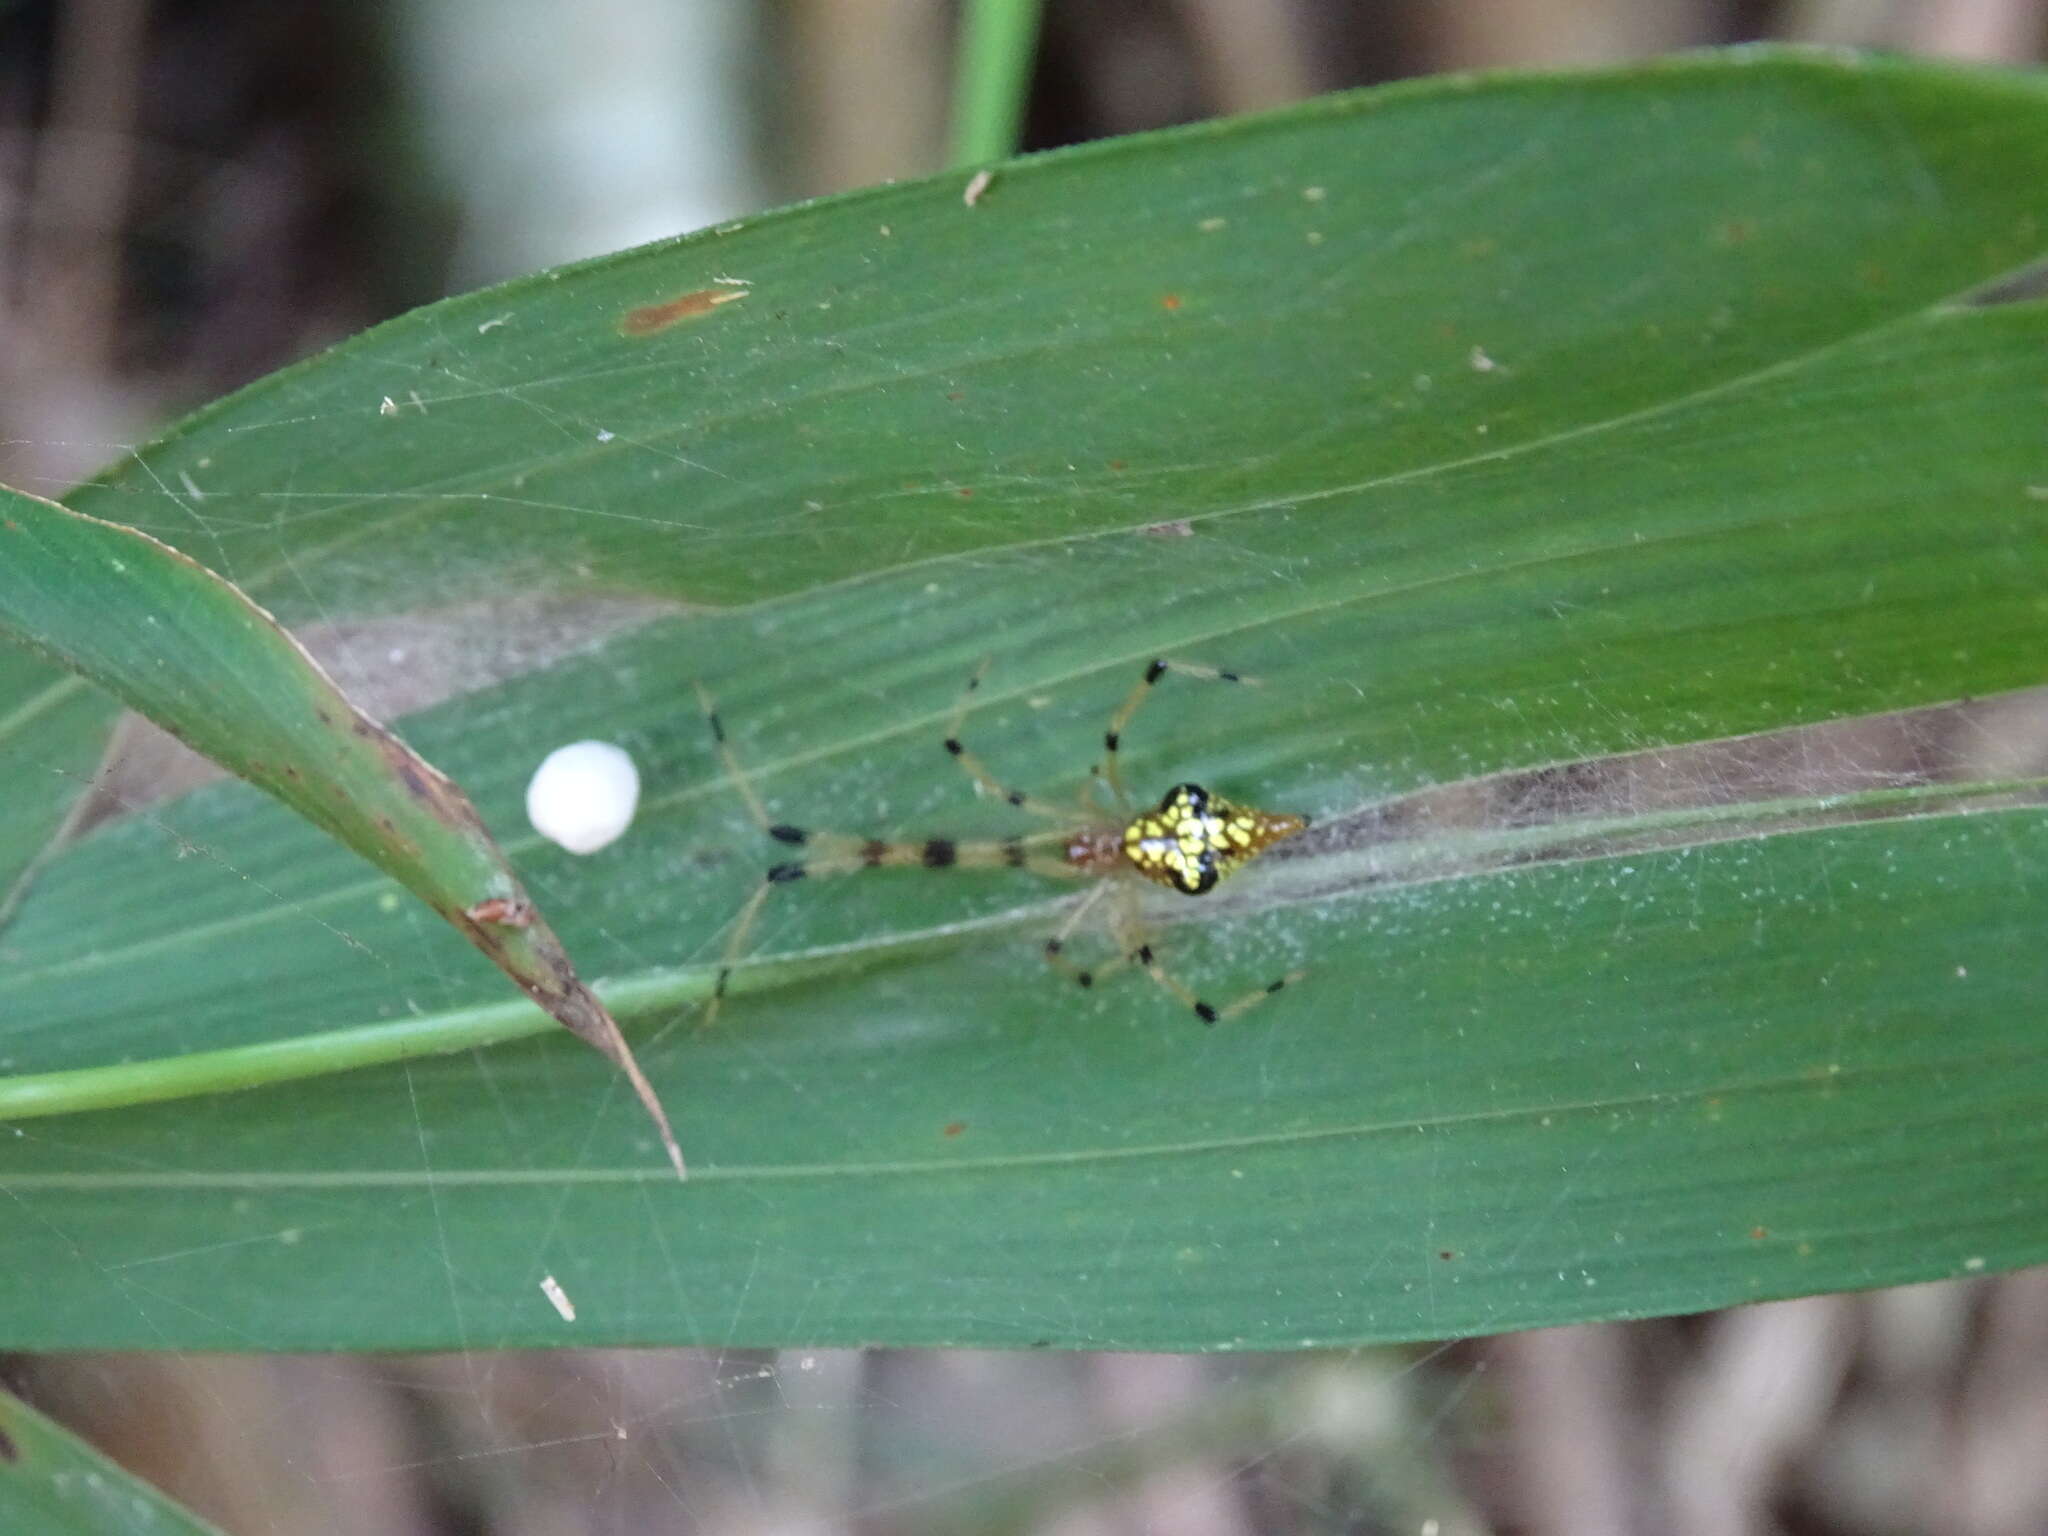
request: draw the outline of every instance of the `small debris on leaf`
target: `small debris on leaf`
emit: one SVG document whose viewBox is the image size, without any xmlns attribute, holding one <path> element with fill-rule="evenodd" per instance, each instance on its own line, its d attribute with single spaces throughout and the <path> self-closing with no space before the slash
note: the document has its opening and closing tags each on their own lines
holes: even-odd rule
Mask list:
<svg viewBox="0 0 2048 1536">
<path fill-rule="evenodd" d="M 545 1274 L 540 1281 L 540 1288 L 550 1303 L 565 1322 L 575 1322 L 577 1314 L 575 1306 L 553 1274 Z"/>
<path fill-rule="evenodd" d="M 466 915 L 475 922 L 520 928 L 530 926 L 534 918 L 534 910 L 531 903 L 521 899 L 495 897 L 476 903 L 466 910 Z"/>
</svg>

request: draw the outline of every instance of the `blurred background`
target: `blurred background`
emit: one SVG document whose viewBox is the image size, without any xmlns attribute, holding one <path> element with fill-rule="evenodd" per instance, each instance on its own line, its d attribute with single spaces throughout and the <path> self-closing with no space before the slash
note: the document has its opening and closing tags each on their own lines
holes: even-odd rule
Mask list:
<svg viewBox="0 0 2048 1536">
<path fill-rule="evenodd" d="M 1708 1317 L 1540 1332 L 1433 1348 L 1285 1357 L 648 1351 L 384 1358 L 0 1357 L 0 1380 L 233 1533 L 1060 1532 L 1905 1533 L 2014 1536 L 2048 1530 L 2048 1271 L 1759 1307 Z M 446 294 L 804 197 L 942 168 L 959 14 L 951 0 L 436 0 L 0 0 L 0 480 L 51 496 L 188 409 L 404 309 Z M 1284 103 L 1316 93 L 1450 69 L 1613 62 L 1686 47 L 1775 39 L 2028 62 L 2048 46 L 2048 0 L 1048 0 L 1024 113 L 1024 148 L 1038 149 Z"/>
</svg>

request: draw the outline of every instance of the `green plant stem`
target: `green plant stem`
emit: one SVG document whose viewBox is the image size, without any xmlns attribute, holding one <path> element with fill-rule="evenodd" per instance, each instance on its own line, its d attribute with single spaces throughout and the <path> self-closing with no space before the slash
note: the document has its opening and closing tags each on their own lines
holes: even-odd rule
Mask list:
<svg viewBox="0 0 2048 1536">
<path fill-rule="evenodd" d="M 1015 155 L 1040 20 L 1040 0 L 969 0 L 964 16 L 955 74 L 951 165 L 960 169 Z"/>
<path fill-rule="evenodd" d="M 512 1000 L 438 1014 L 342 1028 L 230 1048 L 102 1066 L 0 1078 L 0 1122 L 135 1105 L 243 1089 L 474 1048 L 547 1033 L 557 1027 L 548 1015 L 524 1000 Z M 691 969 L 646 974 L 623 984 L 600 988 L 611 1005 L 627 1015 L 685 1006 L 708 995 L 711 971 Z"/>
<path fill-rule="evenodd" d="M 362 1067 L 465 1049 L 547 1032 L 557 1027 L 547 1015 L 522 1000 L 436 1015 L 339 1029 L 214 1051 L 0 1079 L 0 1122 L 129 1106 L 268 1085 Z"/>
</svg>

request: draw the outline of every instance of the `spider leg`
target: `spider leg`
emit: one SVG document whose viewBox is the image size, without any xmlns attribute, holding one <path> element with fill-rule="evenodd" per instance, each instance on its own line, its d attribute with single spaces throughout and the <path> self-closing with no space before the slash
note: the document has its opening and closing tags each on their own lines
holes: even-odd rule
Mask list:
<svg viewBox="0 0 2048 1536">
<path fill-rule="evenodd" d="M 961 730 L 975 693 L 990 665 L 990 658 L 985 657 L 978 665 L 964 688 L 948 726 L 944 744 L 946 750 L 979 788 L 1028 813 L 1063 822 L 1072 822 L 1072 810 L 1050 805 L 1018 789 L 1006 785 L 996 778 L 979 757 L 962 743 Z"/>
<path fill-rule="evenodd" d="M 1148 699 L 1159 680 L 1169 672 L 1203 680 L 1256 686 L 1259 681 L 1230 671 L 1192 663 L 1155 658 L 1147 666 L 1140 680 L 1110 720 L 1104 735 L 1104 758 L 1094 771 L 1105 778 L 1120 807 L 1128 810 L 1132 803 L 1120 776 L 1119 755 L 1122 733 Z"/>
<path fill-rule="evenodd" d="M 1063 953 L 1067 940 L 1109 888 L 1109 881 L 1103 881 L 1072 907 L 1053 935 L 1045 941 L 1043 953 L 1048 964 L 1057 972 L 1083 988 L 1089 988 L 1106 976 L 1123 969 L 1130 963 L 1129 956 L 1119 955 L 1101 964 L 1090 967 L 1079 965 Z"/>
<path fill-rule="evenodd" d="M 695 688 L 720 761 L 756 825 L 777 842 L 804 850 L 801 856 L 770 866 L 734 917 L 702 1022 L 706 1027 L 714 1021 L 761 912 L 776 888 L 807 878 L 827 877 L 889 867 L 956 868 L 1019 868 L 1050 877 L 1074 878 L 1086 873 L 1065 858 L 1062 845 L 1071 838 L 1070 828 L 1001 839 L 963 841 L 940 837 L 912 840 L 870 839 L 772 821 L 766 807 L 729 743 L 711 693 L 698 681 Z"/>
<path fill-rule="evenodd" d="M 738 760 L 729 743 L 713 697 L 701 681 L 693 679 L 693 685 L 704 717 L 726 774 L 744 801 L 751 817 L 759 827 L 775 836 L 777 830 L 771 821 L 764 805 Z"/>
<path fill-rule="evenodd" d="M 772 865 L 735 915 L 701 1022 L 703 1028 L 714 1023 L 761 911 L 777 888 L 806 879 L 856 874 L 870 869 L 916 867 L 928 869 L 1009 867 L 1057 878 L 1075 878 L 1084 874 L 1051 847 L 1066 836 L 1056 831 L 1012 839 L 965 841 L 940 838 L 892 841 L 813 831 L 777 824 L 769 830 L 778 840 L 800 844 L 808 850 L 804 857 Z"/>
<path fill-rule="evenodd" d="M 708 1028 L 714 1023 L 725 996 L 732 972 L 742 953 L 762 908 L 774 888 L 773 881 L 764 881 L 745 902 L 733 921 L 711 994 L 704 1005 L 700 1028 Z"/>
<path fill-rule="evenodd" d="M 1153 945 L 1137 925 L 1135 899 L 1124 904 L 1113 925 L 1129 962 L 1142 968 L 1152 981 L 1189 1009 L 1205 1024 L 1212 1025 L 1231 1021 L 1245 1014 L 1272 995 L 1303 979 L 1306 970 L 1294 970 L 1219 1007 L 1205 1000 L 1166 970 L 1160 961 Z"/>
</svg>

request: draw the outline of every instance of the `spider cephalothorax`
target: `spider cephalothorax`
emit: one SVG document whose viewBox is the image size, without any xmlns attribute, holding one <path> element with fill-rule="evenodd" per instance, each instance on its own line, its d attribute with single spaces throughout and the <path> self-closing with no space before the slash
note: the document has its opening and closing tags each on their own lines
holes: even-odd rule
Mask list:
<svg viewBox="0 0 2048 1536">
<path fill-rule="evenodd" d="M 1171 788 L 1155 809 L 1135 817 L 1122 832 L 1122 852 L 1132 867 L 1148 879 L 1189 895 L 1203 894 L 1272 844 L 1306 830 L 1307 818 L 1297 815 L 1274 814 L 1236 805 L 1190 782 Z"/>
</svg>

